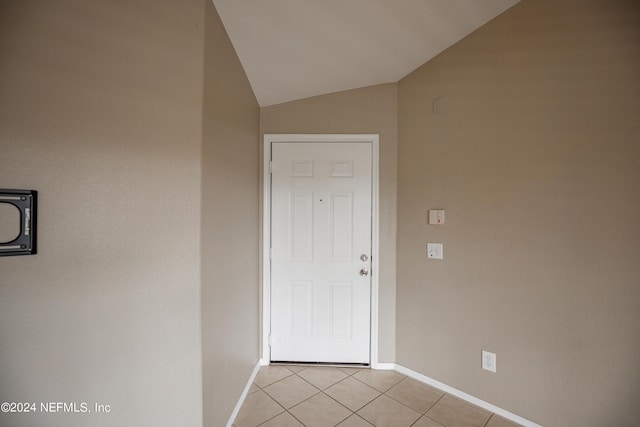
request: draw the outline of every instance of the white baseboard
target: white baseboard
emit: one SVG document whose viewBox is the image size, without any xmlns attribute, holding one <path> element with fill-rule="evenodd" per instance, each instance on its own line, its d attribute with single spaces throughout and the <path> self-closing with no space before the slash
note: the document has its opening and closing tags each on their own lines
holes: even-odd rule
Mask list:
<svg viewBox="0 0 640 427">
<path fill-rule="evenodd" d="M 394 370 L 396 366 L 394 363 L 373 363 L 371 366 L 372 369 L 379 370 Z"/>
<path fill-rule="evenodd" d="M 235 407 L 225 427 L 232 427 L 233 424 L 245 400 L 249 390 L 254 381 L 257 374 L 262 366 L 268 365 L 268 361 L 266 364 L 261 358 L 257 363 L 253 370 L 251 375 Z"/>
<path fill-rule="evenodd" d="M 500 416 L 504 418 L 519 424 L 525 427 L 542 427 L 542 426 L 524 418 L 496 406 L 459 390 L 455 388 L 419 373 L 397 364 L 390 364 L 394 366 L 394 370 L 411 378 L 439 389 L 445 392 L 468 402 Z"/>
</svg>

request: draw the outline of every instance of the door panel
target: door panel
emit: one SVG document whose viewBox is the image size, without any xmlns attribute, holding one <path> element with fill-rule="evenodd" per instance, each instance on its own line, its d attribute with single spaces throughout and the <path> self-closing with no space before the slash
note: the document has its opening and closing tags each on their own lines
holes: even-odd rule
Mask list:
<svg viewBox="0 0 640 427">
<path fill-rule="evenodd" d="M 368 363 L 370 350 L 371 275 L 360 276 L 360 269 L 371 269 L 371 219 L 372 145 L 368 143 L 272 143 L 271 255 L 271 361 Z M 359 259 L 363 253 L 367 256 L 366 262 Z"/>
<path fill-rule="evenodd" d="M 342 194 L 332 194 L 330 200 L 329 212 L 330 232 L 330 262 L 350 262 L 353 254 L 353 224 L 354 220 L 353 213 L 353 193 L 344 193 Z"/>
<path fill-rule="evenodd" d="M 312 256 L 313 248 L 313 192 L 307 192 L 305 193 L 298 192 L 291 193 L 289 202 L 290 210 L 289 216 L 290 256 L 291 261 L 309 262 L 313 260 Z"/>
</svg>

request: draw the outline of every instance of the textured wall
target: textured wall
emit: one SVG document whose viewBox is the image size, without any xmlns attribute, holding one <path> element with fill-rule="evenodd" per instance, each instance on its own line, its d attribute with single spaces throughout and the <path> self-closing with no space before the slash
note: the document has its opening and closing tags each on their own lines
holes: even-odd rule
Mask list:
<svg viewBox="0 0 640 427">
<path fill-rule="evenodd" d="M 397 155 L 397 88 L 396 84 L 386 84 L 305 99 L 263 108 L 261 110 L 261 132 L 266 133 L 378 133 L 380 137 L 380 269 L 379 294 L 379 362 L 393 362 L 395 357 L 395 254 Z"/>
<path fill-rule="evenodd" d="M 259 296 L 258 258 L 261 252 L 258 245 L 259 203 L 259 108 L 245 75 L 211 1 L 207 0 L 206 14 L 202 171 L 202 317 L 204 405 L 204 426 L 216 427 L 225 425 L 259 357 Z"/>
<path fill-rule="evenodd" d="M 0 414 L 0 426 L 200 426 L 202 422 L 201 359 L 199 287 L 200 180 L 203 44 L 203 0 L 140 0 L 89 2 L 81 0 L 35 1 L 3 2 L 0 6 L 0 187 L 40 190 L 39 253 L 34 256 L 0 258 L 0 401 L 57 402 L 98 402 L 111 405 L 110 414 Z"/>
<path fill-rule="evenodd" d="M 640 9 L 634 1 L 545 1 L 525 0 L 402 80 L 399 85 L 398 324 L 397 362 L 546 426 L 636 426 L 640 415 L 640 340 L 640 215 Z M 481 349 L 497 352 L 497 374 L 479 369 Z M 444 242 L 444 261 L 425 260 L 425 242 Z M 425 212 L 434 208 L 446 208 L 446 223 L 441 226 L 426 226 Z M 432 114 L 433 98 L 441 98 L 442 113 Z"/>
</svg>

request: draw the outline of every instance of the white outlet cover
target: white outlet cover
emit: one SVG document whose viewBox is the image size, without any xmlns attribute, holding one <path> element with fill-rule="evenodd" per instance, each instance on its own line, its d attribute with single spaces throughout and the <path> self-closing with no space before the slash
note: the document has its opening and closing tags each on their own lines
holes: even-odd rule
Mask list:
<svg viewBox="0 0 640 427">
<path fill-rule="evenodd" d="M 484 369 L 495 373 L 496 371 L 496 354 L 491 352 L 485 351 L 483 349 L 482 354 L 482 369 Z"/>
<path fill-rule="evenodd" d="M 443 244 L 441 243 L 427 243 L 427 258 L 432 259 L 443 259 Z"/>
</svg>

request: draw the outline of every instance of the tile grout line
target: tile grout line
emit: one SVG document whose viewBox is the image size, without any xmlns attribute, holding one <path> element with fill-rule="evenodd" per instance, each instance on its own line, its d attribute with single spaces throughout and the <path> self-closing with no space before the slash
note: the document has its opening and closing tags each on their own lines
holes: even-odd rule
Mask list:
<svg viewBox="0 0 640 427">
<path fill-rule="evenodd" d="M 264 389 L 270 386 L 278 383 L 296 374 L 296 373 L 285 367 L 291 374 L 286 376 L 267 385 L 263 388 L 254 382 L 257 388 L 264 393 L 278 405 L 284 410 L 281 412 L 259 424 L 258 427 L 270 421 L 288 411 L 281 403 L 272 396 Z"/>
<path fill-rule="evenodd" d="M 329 398 L 333 400 L 338 404 L 346 409 L 350 412 L 351 412 L 346 418 L 342 419 L 339 423 L 343 422 L 348 418 L 355 413 L 332 397 L 324 392 L 323 390 L 319 390 L 319 392 L 302 401 L 288 409 L 292 409 L 300 405 L 314 397 L 320 394 L 323 394 Z M 306 425 L 292 413 L 287 409 L 284 410 L 288 413 L 305 427 L 307 427 Z M 318 388 L 314 386 L 316 389 Z"/>
<path fill-rule="evenodd" d="M 491 419 L 492 419 L 495 414 L 496 413 L 491 413 L 491 414 L 487 420 L 484 424 L 483 427 L 486 427 Z"/>
<path fill-rule="evenodd" d="M 318 387 L 298 374 L 307 368 L 299 371 L 294 373 L 294 374 L 307 383 L 318 390 L 319 392 L 302 401 L 295 405 L 289 409 L 292 409 L 301 404 L 316 396 L 321 393 L 328 397 L 342 407 L 349 411 L 349 415 L 340 421 L 336 426 L 352 416 L 355 415 L 361 418 L 356 412 L 347 407 L 336 399 L 331 396 L 324 391 L 342 382 L 351 377 L 357 373 L 357 371 L 350 374 L 345 372 L 338 368 L 335 368 L 345 375 L 347 376 L 338 381 L 333 383 L 324 389 Z M 304 426 L 306 427 L 306 425 L 294 415 L 286 409 L 284 410 L 288 413 Z M 366 423 L 368 421 L 363 419 Z M 365 404 L 363 407 L 367 405 Z"/>
<path fill-rule="evenodd" d="M 419 416 L 422 417 L 425 413 L 418 411 L 413 408 L 409 407 L 408 405 L 397 399 L 392 396 L 387 395 L 386 393 L 382 393 L 381 395 L 383 395 L 388 398 L 409 409 L 421 415 Z"/>
<path fill-rule="evenodd" d="M 304 427 L 308 427 L 292 413 L 288 410 L 294 408 L 313 397 L 322 392 L 321 390 L 308 398 L 294 405 L 288 409 L 286 408 L 278 401 L 265 390 L 260 389 L 265 393 L 279 405 L 284 411 L 258 425 L 258 427 L 263 425 L 268 422 L 280 416 L 284 413 L 288 414 L 301 424 Z M 319 389 L 312 384 L 311 384 L 303 378 L 297 375 L 297 372 L 290 371 L 294 374 L 285 377 L 266 386 L 265 388 L 272 385 L 276 384 L 294 375 L 299 377 L 302 380 L 306 382 L 316 389 Z"/>
<path fill-rule="evenodd" d="M 307 427 L 306 424 L 303 423 L 302 420 L 298 419 L 295 415 L 287 410 L 286 412 L 297 421 L 304 427 Z"/>
<path fill-rule="evenodd" d="M 270 418 L 266 420 L 260 424 L 258 426 L 262 425 L 271 420 L 279 416 L 284 412 L 288 412 L 286 408 L 281 404 L 267 392 L 263 390 L 262 391 L 278 405 L 283 409 L 283 412 L 281 412 Z M 280 381 L 276 381 L 275 383 L 269 384 L 271 385 L 276 383 Z"/>
<path fill-rule="evenodd" d="M 291 408 L 287 409 L 282 406 L 279 402 L 265 391 L 265 393 L 266 393 L 282 407 L 284 408 L 285 412 L 286 412 L 290 415 L 297 421 L 305 427 L 308 427 L 303 422 L 292 413 L 291 414 L 290 409 L 292 409 L 300 405 L 314 397 L 320 394 L 324 394 L 328 397 L 331 398 L 331 396 L 327 395 L 324 391 L 307 380 L 303 377 L 297 374 L 300 372 L 302 372 L 307 369 L 306 368 L 297 372 L 293 372 L 293 374 L 311 386 L 315 389 L 319 391 L 318 392 L 291 407 Z M 270 385 L 272 385 L 285 379 L 291 377 L 289 376 L 286 377 L 281 379 Z M 276 416 L 283 414 L 281 413 Z M 339 402 L 336 403 L 340 404 Z M 275 418 L 274 416 L 272 419 Z M 341 422 L 344 421 L 343 419 Z M 266 422 L 270 420 L 265 421 Z M 345 405 L 340 405 L 343 406 Z"/>
<path fill-rule="evenodd" d="M 380 391 L 374 387 L 364 382 L 357 378 L 353 377 L 355 380 L 366 386 L 370 388 L 376 392 L 379 393 L 377 396 L 372 399 L 368 401 L 363 405 L 355 411 L 353 411 L 354 414 L 372 402 L 377 399 L 381 396 L 385 394 L 385 393 Z M 341 382 L 344 381 L 343 379 Z"/>
<path fill-rule="evenodd" d="M 376 427 L 364 418 L 355 412 L 352 414 L 354 415 L 366 423 L 371 426 Z M 347 419 L 350 418 L 349 416 Z M 344 422 L 344 421 L 345 420 L 341 421 Z"/>
<path fill-rule="evenodd" d="M 404 378 L 394 384 L 385 391 L 381 391 L 375 387 L 365 382 L 364 381 L 354 377 L 355 379 L 373 389 L 382 394 L 386 394 L 390 389 L 394 387 L 406 378 L 408 378 L 408 377 L 402 374 L 399 374 L 404 376 Z"/>
<path fill-rule="evenodd" d="M 346 408 L 350 410 L 361 418 L 357 413 L 359 411 L 372 402 L 384 394 L 378 390 L 364 383 L 356 378 L 355 380 L 368 387 L 375 391 L 375 392 L 379 394 L 370 400 L 366 401 L 363 405 L 359 407 L 355 410 L 351 410 L 350 408 Z M 345 379 L 331 386 L 332 387 L 347 379 L 346 377 Z M 343 404 L 336 399 L 333 400 L 335 400 L 344 406 Z M 330 396 L 328 396 L 332 398 L 334 397 Z"/>
<path fill-rule="evenodd" d="M 285 367 L 285 369 L 292 373 L 273 382 L 268 384 L 263 387 L 259 386 L 255 381 L 255 378 L 253 383 L 254 384 L 259 388 L 264 391 L 263 389 L 269 386 L 279 382 L 293 375 L 296 375 L 296 373 Z"/>
<path fill-rule="evenodd" d="M 410 407 L 405 403 L 394 397 L 387 394 L 390 391 L 401 383 L 409 377 L 405 377 L 382 394 L 389 398 L 421 415 L 421 417 L 426 415 L 426 411 L 427 412 L 439 401 L 443 398 L 446 393 L 444 391 L 442 396 L 441 396 L 430 406 L 423 412 L 416 410 L 415 409 Z"/>
<path fill-rule="evenodd" d="M 300 379 L 308 384 L 318 391 L 318 392 L 305 399 L 300 402 L 297 403 L 290 408 L 288 409 L 286 408 L 282 405 L 272 396 L 266 391 L 262 390 L 274 400 L 288 412 L 288 411 L 312 398 L 323 392 L 319 388 L 307 381 L 302 377 L 298 376 L 297 373 L 292 374 L 299 377 Z M 289 376 L 285 378 L 283 378 L 283 379 L 269 385 L 273 385 L 285 379 L 291 377 Z"/>
<path fill-rule="evenodd" d="M 444 392 L 440 398 L 439 398 L 425 411 L 423 415 L 425 415 L 441 400 L 449 393 Z M 429 418 L 431 418 L 430 416 Z"/>
<path fill-rule="evenodd" d="M 337 403 L 341 406 L 348 410 L 350 413 L 347 417 L 343 419 L 337 424 L 336 425 L 343 422 L 350 417 L 356 413 L 356 412 L 347 407 L 336 399 L 335 399 L 331 396 L 323 392 L 323 394 L 324 394 L 331 399 Z M 331 386 L 338 384 L 336 383 Z"/>
<path fill-rule="evenodd" d="M 444 392 L 440 398 L 435 401 L 424 413 L 423 416 L 428 418 L 441 425 L 444 427 L 448 427 L 443 424 L 429 416 L 427 414 L 431 409 L 437 405 L 437 403 L 441 401 L 448 393 Z"/>
</svg>

